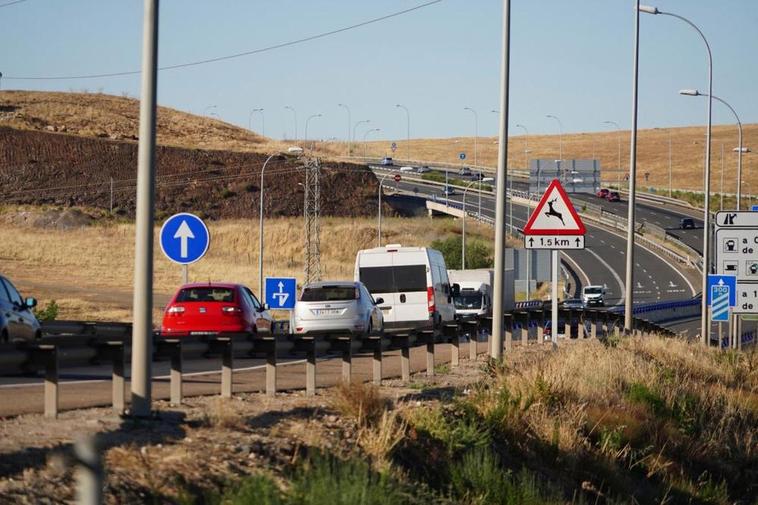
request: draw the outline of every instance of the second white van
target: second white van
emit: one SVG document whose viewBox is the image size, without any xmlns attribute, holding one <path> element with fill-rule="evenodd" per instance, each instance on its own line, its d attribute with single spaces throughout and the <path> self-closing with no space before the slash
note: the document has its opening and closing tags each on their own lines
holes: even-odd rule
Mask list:
<svg viewBox="0 0 758 505">
<path fill-rule="evenodd" d="M 395 333 L 418 330 L 428 330 L 441 331 L 443 323 L 455 321 L 455 308 L 453 302 L 453 287 L 450 283 L 444 259 L 441 253 L 434 249 L 423 247 L 403 247 L 398 244 L 391 244 L 384 247 L 362 250 L 357 253 L 355 269 L 355 280 L 363 283 L 375 298 L 382 298 L 384 302 L 380 306 L 384 317 L 385 331 Z"/>
</svg>

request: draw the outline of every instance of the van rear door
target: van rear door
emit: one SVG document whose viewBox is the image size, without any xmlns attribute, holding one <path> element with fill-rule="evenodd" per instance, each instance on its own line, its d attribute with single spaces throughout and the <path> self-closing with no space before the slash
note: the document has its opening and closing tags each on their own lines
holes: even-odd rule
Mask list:
<svg viewBox="0 0 758 505">
<path fill-rule="evenodd" d="M 397 301 L 394 307 L 396 321 L 425 321 L 429 319 L 428 290 L 431 286 L 428 257 L 425 251 L 399 251 L 393 254 L 393 271 L 395 280 L 396 294 Z"/>
</svg>

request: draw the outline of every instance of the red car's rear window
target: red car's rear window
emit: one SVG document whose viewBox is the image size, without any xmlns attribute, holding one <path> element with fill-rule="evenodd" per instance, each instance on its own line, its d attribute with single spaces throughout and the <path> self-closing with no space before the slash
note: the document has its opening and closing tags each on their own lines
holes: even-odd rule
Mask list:
<svg viewBox="0 0 758 505">
<path fill-rule="evenodd" d="M 177 296 L 176 301 L 177 303 L 198 302 L 234 302 L 234 290 L 230 288 L 225 288 L 205 286 L 203 287 L 195 287 L 182 289 Z"/>
</svg>

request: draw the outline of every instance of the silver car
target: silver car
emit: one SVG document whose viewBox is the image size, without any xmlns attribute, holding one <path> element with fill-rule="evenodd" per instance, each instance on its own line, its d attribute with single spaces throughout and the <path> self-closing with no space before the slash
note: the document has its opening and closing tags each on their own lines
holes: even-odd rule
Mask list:
<svg viewBox="0 0 758 505">
<path fill-rule="evenodd" d="M 323 281 L 305 285 L 295 306 L 294 319 L 294 333 L 298 335 L 330 334 L 350 334 L 360 336 L 383 333 L 383 315 L 377 304 L 384 303 L 381 298 L 374 300 L 362 282 L 346 281 Z"/>
</svg>

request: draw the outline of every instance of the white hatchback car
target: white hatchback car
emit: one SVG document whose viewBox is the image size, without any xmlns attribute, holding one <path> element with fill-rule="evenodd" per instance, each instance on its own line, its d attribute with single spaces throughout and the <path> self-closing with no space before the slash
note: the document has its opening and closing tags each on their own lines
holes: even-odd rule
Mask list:
<svg viewBox="0 0 758 505">
<path fill-rule="evenodd" d="M 294 316 L 294 333 L 298 335 L 334 334 L 350 334 L 358 336 L 365 336 L 382 333 L 384 329 L 382 310 L 376 305 L 384 302 L 380 297 L 375 301 L 362 282 L 353 281 L 324 281 L 308 284 L 303 288 L 300 298 L 296 304 Z"/>
</svg>

